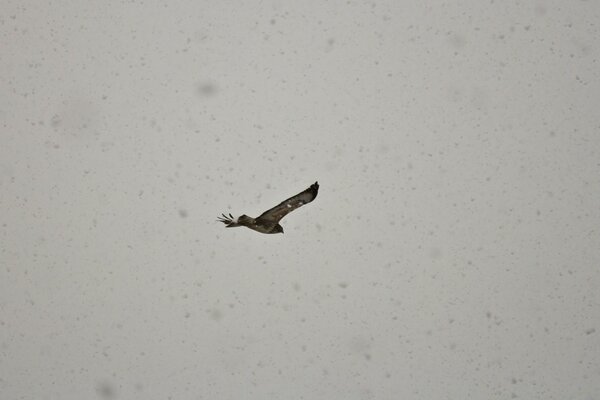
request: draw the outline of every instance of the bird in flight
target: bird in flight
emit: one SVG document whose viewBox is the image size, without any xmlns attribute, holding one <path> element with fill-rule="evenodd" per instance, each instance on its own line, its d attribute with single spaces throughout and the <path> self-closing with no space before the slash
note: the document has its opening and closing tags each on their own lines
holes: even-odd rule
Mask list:
<svg viewBox="0 0 600 400">
<path fill-rule="evenodd" d="M 267 234 L 284 233 L 283 229 L 279 222 L 284 216 L 305 204 L 309 203 L 315 199 L 318 193 L 319 186 L 318 182 L 314 182 L 310 187 L 294 196 L 291 197 L 272 208 L 266 211 L 256 218 L 253 218 L 246 215 L 242 215 L 236 218 L 231 214 L 227 215 L 223 214 L 218 220 L 226 225 L 227 228 L 243 226 L 259 232 Z"/>
</svg>

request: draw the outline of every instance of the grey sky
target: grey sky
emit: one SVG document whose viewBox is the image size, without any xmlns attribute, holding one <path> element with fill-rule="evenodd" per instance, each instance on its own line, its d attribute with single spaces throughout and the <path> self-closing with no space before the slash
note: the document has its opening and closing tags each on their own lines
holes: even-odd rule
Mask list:
<svg viewBox="0 0 600 400">
<path fill-rule="evenodd" d="M 0 398 L 6 399 L 595 399 L 600 393 L 600 115 L 599 6 L 596 1 L 464 2 L 421 1 L 359 2 L 60 1 L 4 1 L 0 18 L 0 135 Z M 226 229 L 215 219 L 222 211 L 255 216 L 317 180 L 322 185 L 317 200 L 284 218 L 285 235 L 262 235 L 247 229 Z"/>
</svg>

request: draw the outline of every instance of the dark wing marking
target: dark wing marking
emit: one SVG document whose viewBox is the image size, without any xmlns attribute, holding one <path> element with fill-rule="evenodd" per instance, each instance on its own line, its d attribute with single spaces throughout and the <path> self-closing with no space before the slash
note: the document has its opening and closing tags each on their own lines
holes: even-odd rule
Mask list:
<svg viewBox="0 0 600 400">
<path fill-rule="evenodd" d="M 318 193 L 319 185 L 317 181 L 314 184 L 302 192 L 284 201 L 278 205 L 266 211 L 257 218 L 257 220 L 262 220 L 277 223 L 289 213 L 302 206 L 314 200 Z"/>
<path fill-rule="evenodd" d="M 230 212 L 228 216 L 222 213 L 222 217 L 218 217 L 218 221 L 223 223 L 227 225 L 228 228 L 230 224 L 231 225 L 234 224 L 234 218 Z"/>
</svg>

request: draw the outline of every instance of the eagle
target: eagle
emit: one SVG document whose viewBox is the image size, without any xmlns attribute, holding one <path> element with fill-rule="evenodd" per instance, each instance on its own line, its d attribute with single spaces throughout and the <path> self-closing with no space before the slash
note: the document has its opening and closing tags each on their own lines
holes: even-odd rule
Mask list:
<svg viewBox="0 0 600 400">
<path fill-rule="evenodd" d="M 231 214 L 228 215 L 222 214 L 222 217 L 218 217 L 218 221 L 224 223 L 227 228 L 243 226 L 262 233 L 266 234 L 285 233 L 279 222 L 284 216 L 305 204 L 309 203 L 315 199 L 318 193 L 319 186 L 318 182 L 314 182 L 310 187 L 299 193 L 287 199 L 276 206 L 264 212 L 255 219 L 246 215 L 242 215 L 236 218 Z"/>
</svg>

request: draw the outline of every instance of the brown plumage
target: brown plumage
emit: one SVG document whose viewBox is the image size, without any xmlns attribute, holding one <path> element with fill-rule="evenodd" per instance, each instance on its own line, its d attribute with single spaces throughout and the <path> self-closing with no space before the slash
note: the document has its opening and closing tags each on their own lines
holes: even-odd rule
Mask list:
<svg viewBox="0 0 600 400">
<path fill-rule="evenodd" d="M 223 214 L 217 219 L 229 228 L 232 227 L 244 226 L 259 232 L 267 234 L 279 233 L 283 233 L 283 228 L 278 222 L 289 213 L 302 206 L 314 200 L 318 194 L 319 184 L 316 182 L 310 186 L 310 187 L 298 194 L 293 196 L 274 207 L 266 211 L 256 218 L 245 215 L 235 218 L 231 214 L 227 215 Z"/>
</svg>

